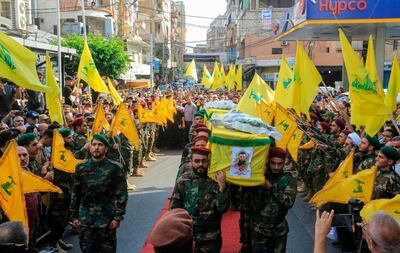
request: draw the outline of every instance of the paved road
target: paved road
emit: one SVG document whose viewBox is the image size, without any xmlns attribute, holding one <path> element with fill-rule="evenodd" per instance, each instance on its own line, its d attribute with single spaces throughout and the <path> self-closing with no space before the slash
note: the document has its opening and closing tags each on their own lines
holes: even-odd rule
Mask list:
<svg viewBox="0 0 400 253">
<path fill-rule="evenodd" d="M 164 206 L 169 195 L 171 193 L 180 159 L 180 151 L 168 151 L 159 155 L 156 162 L 150 163 L 151 167 L 148 169 L 144 169 L 145 177 L 141 178 L 130 178 L 129 181 L 137 186 L 136 191 L 130 193 L 125 219 L 122 223 L 117 235 L 118 241 L 118 253 L 139 253 L 154 223 L 157 219 L 163 206 Z M 288 219 L 290 230 L 288 238 L 287 249 L 287 253 L 303 253 L 312 252 L 313 246 L 313 241 L 315 214 L 301 198 L 298 198 L 294 206 L 289 212 Z M 75 244 L 75 248 L 69 252 L 73 253 L 80 252 L 77 236 L 69 236 L 66 241 Z M 339 250 L 329 247 L 328 252 L 333 253 L 340 252 Z"/>
</svg>

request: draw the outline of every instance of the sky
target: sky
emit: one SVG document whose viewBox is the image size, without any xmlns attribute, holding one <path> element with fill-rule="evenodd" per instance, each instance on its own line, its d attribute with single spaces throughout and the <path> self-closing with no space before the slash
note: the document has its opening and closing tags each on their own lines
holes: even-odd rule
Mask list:
<svg viewBox="0 0 400 253">
<path fill-rule="evenodd" d="M 226 0 L 183 0 L 185 7 L 186 15 L 198 16 L 205 17 L 210 17 L 214 18 L 221 14 L 224 14 L 226 10 Z M 195 46 L 195 44 L 206 44 L 206 40 L 207 28 L 213 19 L 209 18 L 200 18 L 190 17 L 186 16 L 186 30 L 187 28 L 186 37 L 186 46 Z M 193 41 L 201 41 L 196 43 L 189 43 Z"/>
</svg>

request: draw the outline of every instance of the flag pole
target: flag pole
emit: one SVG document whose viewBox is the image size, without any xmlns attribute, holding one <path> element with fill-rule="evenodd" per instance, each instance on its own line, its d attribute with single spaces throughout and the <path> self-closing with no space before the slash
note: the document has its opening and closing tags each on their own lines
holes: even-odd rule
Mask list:
<svg viewBox="0 0 400 253">
<path fill-rule="evenodd" d="M 61 21 L 60 4 L 60 0 L 57 0 L 57 28 L 58 46 L 58 69 L 59 75 L 58 77 L 59 81 L 60 99 L 62 98 L 62 86 L 64 83 L 62 76 L 63 77 L 62 59 L 61 48 Z"/>
<path fill-rule="evenodd" d="M 87 43 L 87 37 L 86 24 L 85 7 L 85 0 L 82 0 L 81 6 L 82 16 L 83 29 L 84 43 Z M 88 92 L 90 96 L 89 97 L 90 101 L 92 102 L 91 92 L 91 88 L 89 84 L 88 85 Z"/>
</svg>

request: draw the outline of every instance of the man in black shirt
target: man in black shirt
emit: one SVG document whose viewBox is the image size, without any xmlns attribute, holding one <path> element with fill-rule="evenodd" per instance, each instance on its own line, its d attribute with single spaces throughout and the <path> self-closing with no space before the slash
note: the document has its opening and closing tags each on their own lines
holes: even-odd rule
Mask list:
<svg viewBox="0 0 400 253">
<path fill-rule="evenodd" d="M 64 103 L 65 104 L 72 106 L 72 102 L 70 97 L 72 93 L 74 86 L 74 81 L 72 77 L 71 76 L 67 76 L 65 77 L 66 83 L 63 89 Z"/>
<path fill-rule="evenodd" d="M 12 85 L 9 84 L 6 79 L 0 78 L 0 116 L 1 118 L 8 114 L 9 111 L 13 109 L 13 104 L 16 102 L 17 96 L 16 88 Z"/>
</svg>

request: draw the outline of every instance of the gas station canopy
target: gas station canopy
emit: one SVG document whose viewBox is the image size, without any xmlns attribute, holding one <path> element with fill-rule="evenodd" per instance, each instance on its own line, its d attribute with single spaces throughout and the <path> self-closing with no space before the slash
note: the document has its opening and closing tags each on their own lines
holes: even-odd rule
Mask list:
<svg viewBox="0 0 400 253">
<path fill-rule="evenodd" d="M 400 38 L 400 0 L 299 0 L 295 5 L 282 15 L 280 19 L 275 22 L 273 31 L 276 40 L 338 40 L 338 29 L 342 28 L 346 34 L 351 34 L 352 40 L 367 40 L 371 33 L 376 39 L 376 34 L 378 30 L 385 31 L 382 33 L 387 40 L 395 40 Z"/>
</svg>

